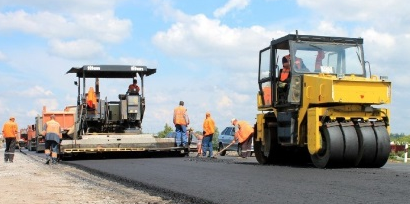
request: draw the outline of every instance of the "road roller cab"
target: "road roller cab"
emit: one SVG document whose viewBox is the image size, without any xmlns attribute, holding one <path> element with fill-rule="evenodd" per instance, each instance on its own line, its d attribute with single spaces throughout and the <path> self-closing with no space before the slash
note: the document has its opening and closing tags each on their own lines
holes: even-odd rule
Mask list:
<svg viewBox="0 0 410 204">
<path fill-rule="evenodd" d="M 363 38 L 351 38 L 290 34 L 281 38 L 272 40 L 270 45 L 259 52 L 259 66 L 257 103 L 259 112 L 256 119 L 254 140 L 255 156 L 260 164 L 274 164 L 282 161 L 297 160 L 308 158 L 318 168 L 332 167 L 381 167 L 386 163 L 390 152 L 389 125 L 389 110 L 379 106 L 390 103 L 391 97 L 391 82 L 387 81 L 387 77 L 372 75 L 370 65 L 364 60 L 363 43 Z"/>
</svg>

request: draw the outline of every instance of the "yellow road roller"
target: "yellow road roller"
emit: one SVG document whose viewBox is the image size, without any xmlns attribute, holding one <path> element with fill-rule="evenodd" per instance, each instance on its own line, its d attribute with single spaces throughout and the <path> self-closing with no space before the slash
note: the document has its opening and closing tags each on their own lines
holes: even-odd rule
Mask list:
<svg viewBox="0 0 410 204">
<path fill-rule="evenodd" d="M 271 41 L 270 45 L 259 52 L 258 92 L 257 97 L 258 114 L 256 119 L 254 139 L 254 150 L 257 161 L 261 164 L 278 164 L 282 162 L 310 162 L 318 168 L 345 168 L 354 167 L 377 168 L 384 166 L 388 159 L 390 151 L 389 124 L 390 111 L 382 106 L 391 102 L 391 83 L 386 76 L 377 76 L 372 74 L 370 64 L 364 57 L 363 44 L 363 38 L 332 37 L 327 36 L 299 35 L 297 32 Z"/>
</svg>

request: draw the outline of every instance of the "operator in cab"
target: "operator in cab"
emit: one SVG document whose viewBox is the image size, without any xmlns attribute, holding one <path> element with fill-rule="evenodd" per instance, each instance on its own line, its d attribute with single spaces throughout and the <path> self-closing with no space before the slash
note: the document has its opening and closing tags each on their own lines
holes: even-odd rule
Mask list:
<svg viewBox="0 0 410 204">
<path fill-rule="evenodd" d="M 283 68 L 280 71 L 278 79 L 279 79 L 278 86 L 278 90 L 279 98 L 280 102 L 285 102 L 287 97 L 287 93 L 289 85 L 291 78 L 290 79 L 291 69 L 291 58 L 290 54 L 283 56 L 282 61 Z M 309 72 L 302 59 L 295 56 L 294 69 L 298 72 Z M 296 55 L 296 50 L 295 53 Z"/>
<path fill-rule="evenodd" d="M 133 83 L 129 85 L 127 93 L 130 95 L 139 95 L 139 91 L 140 89 L 138 85 L 137 84 L 137 79 L 133 79 Z"/>
<path fill-rule="evenodd" d="M 282 102 L 286 101 L 286 94 L 288 89 L 288 85 L 290 82 L 290 74 L 291 70 L 290 65 L 290 55 L 287 55 L 282 58 L 282 63 L 283 67 L 280 71 L 279 76 L 278 88 L 279 100 Z M 300 65 L 300 62 L 299 63 Z"/>
</svg>

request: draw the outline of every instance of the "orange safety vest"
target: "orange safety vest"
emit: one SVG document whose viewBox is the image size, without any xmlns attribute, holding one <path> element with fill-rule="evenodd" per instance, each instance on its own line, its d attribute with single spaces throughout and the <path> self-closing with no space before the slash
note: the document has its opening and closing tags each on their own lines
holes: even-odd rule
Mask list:
<svg viewBox="0 0 410 204">
<path fill-rule="evenodd" d="M 94 87 L 90 87 L 88 92 L 87 95 L 87 104 L 89 108 L 95 109 L 95 108 L 97 101 L 95 92 L 93 88 Z"/>
<path fill-rule="evenodd" d="M 209 116 L 210 117 L 206 117 L 206 119 L 204 121 L 203 125 L 203 129 L 205 132 L 204 136 L 207 135 L 214 134 L 215 130 L 215 123 L 213 119 Z"/>
<path fill-rule="evenodd" d="M 189 122 L 185 120 L 186 108 L 182 106 L 179 106 L 174 109 L 174 116 L 173 120 L 174 124 L 183 125 L 187 125 L 187 122 Z"/>
<path fill-rule="evenodd" d="M 288 67 L 283 67 L 283 69 L 281 71 L 279 80 L 282 82 L 286 81 L 288 79 L 290 71 L 290 56 L 289 54 L 283 57 L 286 58 L 288 65 L 289 63 Z"/>
<path fill-rule="evenodd" d="M 17 123 L 14 122 L 10 120 L 11 121 L 6 122 L 3 127 L 3 137 L 6 138 L 13 138 L 17 137 L 18 130 L 18 126 Z"/>
<path fill-rule="evenodd" d="M 289 54 L 285 56 L 284 56 L 287 60 L 288 64 L 289 62 L 289 67 L 283 68 L 281 73 L 280 76 L 280 81 L 284 82 L 287 78 L 288 79 L 290 71 L 290 56 Z M 295 61 L 294 65 L 295 64 L 297 69 L 300 69 L 302 65 L 302 61 L 301 59 L 296 57 Z"/>
<path fill-rule="evenodd" d="M 286 68 L 284 67 L 281 72 L 280 79 L 281 82 L 283 82 L 288 79 L 290 71 L 290 68 Z"/>
<path fill-rule="evenodd" d="M 46 122 L 46 127 L 47 125 L 46 132 L 47 133 L 53 133 L 57 134 L 61 139 L 61 133 L 60 135 L 61 131 L 60 125 L 57 121 L 53 120 L 49 120 L 51 121 Z"/>
<path fill-rule="evenodd" d="M 241 143 L 242 143 L 250 137 L 254 132 L 254 131 L 253 127 L 249 125 L 246 121 L 238 121 L 237 123 L 239 127 L 239 129 L 235 134 L 235 138 L 237 138 L 240 144 Z"/>
</svg>

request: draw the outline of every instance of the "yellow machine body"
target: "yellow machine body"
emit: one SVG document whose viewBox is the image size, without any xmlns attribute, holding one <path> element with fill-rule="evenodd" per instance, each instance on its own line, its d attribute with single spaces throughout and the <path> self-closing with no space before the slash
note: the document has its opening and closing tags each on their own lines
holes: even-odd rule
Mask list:
<svg viewBox="0 0 410 204">
<path fill-rule="evenodd" d="M 390 111 L 382 106 L 391 102 L 391 82 L 384 76 L 366 76 L 366 72 L 362 47 L 363 39 L 338 38 L 334 37 L 288 35 L 282 38 L 272 41 L 271 46 L 260 51 L 259 78 L 259 84 L 260 90 L 257 96 L 258 113 L 256 118 L 255 131 L 255 154 L 260 164 L 275 163 L 289 155 L 289 149 L 306 149 L 314 165 L 320 168 L 335 166 L 354 166 L 377 167 L 383 166 L 387 160 L 389 150 L 389 123 Z M 298 53 L 290 58 L 295 61 L 306 60 L 307 67 L 304 71 L 292 71 L 285 94 L 281 93 L 279 88 L 281 50 L 285 50 L 290 53 Z M 309 63 L 313 64 L 309 58 L 315 50 L 327 54 L 324 62 L 320 62 L 320 66 L 316 66 L 314 71 L 308 69 Z M 299 53 L 305 53 L 304 58 L 300 58 Z M 357 65 L 352 65 L 354 60 L 357 60 Z M 294 65 L 291 60 L 291 66 L 296 70 Z"/>
</svg>

